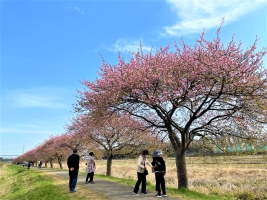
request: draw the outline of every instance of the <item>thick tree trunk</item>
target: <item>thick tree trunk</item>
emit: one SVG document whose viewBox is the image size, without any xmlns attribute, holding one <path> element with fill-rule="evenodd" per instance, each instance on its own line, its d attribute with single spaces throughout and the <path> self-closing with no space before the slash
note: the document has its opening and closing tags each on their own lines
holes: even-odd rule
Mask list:
<svg viewBox="0 0 267 200">
<path fill-rule="evenodd" d="M 49 162 L 50 163 L 50 167 L 53 168 L 53 160 L 51 158 Z"/>
<path fill-rule="evenodd" d="M 178 189 L 184 188 L 188 188 L 188 181 L 186 165 L 185 154 L 185 149 L 186 151 L 185 144 L 185 138 L 182 137 L 181 141 L 179 137 L 177 137 L 177 136 L 171 128 L 168 129 L 169 136 L 172 146 L 174 150 L 175 155 L 177 172 L 178 184 Z"/>
<path fill-rule="evenodd" d="M 62 161 L 61 157 L 58 157 L 58 162 L 61 170 L 62 168 L 63 170 L 62 163 L 61 161 Z"/>
<path fill-rule="evenodd" d="M 188 181 L 186 165 L 185 155 L 185 151 L 177 150 L 179 151 L 175 152 L 176 164 L 177 171 L 178 185 L 178 189 L 184 188 L 188 188 Z"/>
<path fill-rule="evenodd" d="M 107 159 L 107 169 L 106 174 L 107 176 L 111 176 L 111 172 L 112 160 L 113 156 L 112 153 L 110 154 L 108 154 Z"/>
</svg>

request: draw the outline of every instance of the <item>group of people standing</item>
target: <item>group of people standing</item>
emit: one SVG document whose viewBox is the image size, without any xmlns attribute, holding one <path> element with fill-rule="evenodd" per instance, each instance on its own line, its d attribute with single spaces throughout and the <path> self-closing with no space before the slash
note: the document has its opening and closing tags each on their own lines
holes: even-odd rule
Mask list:
<svg viewBox="0 0 267 200">
<path fill-rule="evenodd" d="M 34 165 L 34 162 L 29 160 L 26 166 L 27 166 L 27 167 L 29 171 L 30 167 Z M 38 169 L 40 169 L 42 165 L 42 159 L 41 159 L 38 165 Z M 23 164 L 23 166 L 24 166 L 24 165 Z"/>
<path fill-rule="evenodd" d="M 142 184 L 141 190 L 141 194 L 147 194 L 146 189 L 146 175 L 148 174 L 147 165 L 149 165 L 152 169 L 153 173 L 155 173 L 156 189 L 157 193 L 155 197 L 166 197 L 165 181 L 164 177 L 166 173 L 166 167 L 164 159 L 162 157 L 163 154 L 161 150 L 155 150 L 153 154 L 153 161 L 150 163 L 147 158 L 149 152 L 146 150 L 144 150 L 138 159 L 137 166 L 137 181 L 133 190 L 133 194 L 137 195 L 139 190 L 140 185 Z M 68 158 L 67 163 L 69 170 L 69 192 L 76 192 L 75 188 L 77 183 L 79 167 L 80 157 L 77 153 L 77 149 L 74 147 L 73 152 Z M 94 153 L 90 151 L 86 164 L 86 170 L 87 174 L 85 182 L 86 184 L 90 183 L 94 183 L 93 179 L 96 168 Z"/>
<path fill-rule="evenodd" d="M 163 154 L 161 150 L 155 150 L 153 154 L 153 160 L 151 164 L 148 160 L 147 157 L 149 153 L 147 150 L 144 150 L 140 156 L 139 155 L 137 166 L 137 181 L 134 188 L 133 193 L 133 194 L 137 195 L 139 190 L 140 184 L 142 184 L 141 191 L 140 195 L 141 194 L 147 194 L 146 189 L 146 179 L 147 171 L 148 171 L 146 166 L 148 165 L 153 169 L 151 170 L 155 173 L 156 187 L 157 195 L 156 193 L 155 197 L 165 197 L 167 196 L 165 186 L 165 181 L 164 177 L 166 173 L 166 167 L 164 159 L 162 157 Z"/>
</svg>

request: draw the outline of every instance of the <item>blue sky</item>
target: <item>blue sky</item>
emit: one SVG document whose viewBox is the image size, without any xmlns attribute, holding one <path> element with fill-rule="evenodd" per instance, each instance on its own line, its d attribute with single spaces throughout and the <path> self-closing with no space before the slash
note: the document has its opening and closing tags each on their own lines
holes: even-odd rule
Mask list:
<svg viewBox="0 0 267 200">
<path fill-rule="evenodd" d="M 260 39 L 258 43 L 259 50 L 267 45 L 267 21 L 267 0 L 145 0 L 117 0 L 51 1 L 9 1 L 1 0 L 1 33 L 0 37 L 1 51 L 0 57 L 1 67 L 1 124 L 0 128 L 1 138 L 0 155 L 19 155 L 34 148 L 50 136 L 66 132 L 64 126 L 69 123 L 74 114 L 72 105 L 76 102 L 77 89 L 82 90 L 81 80 L 95 80 L 102 62 L 100 53 L 108 63 L 116 64 L 118 52 L 127 60 L 130 56 L 129 52 L 137 50 L 141 40 L 144 51 L 149 51 L 152 47 L 156 49 L 171 43 L 175 40 L 180 41 L 182 37 L 187 44 L 193 45 L 201 32 L 206 28 L 206 38 L 212 40 L 221 21 L 225 17 L 225 22 L 221 34 L 222 42 L 228 43 L 234 33 L 236 41 L 242 41 L 244 49 L 253 43 L 257 35 Z M 265 67 L 267 62 L 265 57 L 264 61 Z"/>
</svg>

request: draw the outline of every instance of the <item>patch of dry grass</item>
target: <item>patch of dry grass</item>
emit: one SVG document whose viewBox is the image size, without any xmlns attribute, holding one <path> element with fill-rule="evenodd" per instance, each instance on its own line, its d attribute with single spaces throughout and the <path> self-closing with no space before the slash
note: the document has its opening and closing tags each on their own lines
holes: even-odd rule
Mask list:
<svg viewBox="0 0 267 200">
<path fill-rule="evenodd" d="M 2 183 L 5 182 L 3 181 L 8 182 L 7 185 L 9 182 L 10 184 L 11 180 L 10 178 L 5 179 L 7 178 L 4 178 L 9 176 L 9 174 L 6 170 L 7 164 L 6 164 L 2 162 L 1 161 L 0 168 L 0 182 Z M 10 187 L 4 187 L 6 188 L 0 187 L 0 196 L 4 196 L 2 195 L 7 194 L 11 192 Z"/>
<path fill-rule="evenodd" d="M 208 194 L 213 194 L 221 196 L 237 197 L 240 199 L 267 199 L 267 163 L 263 156 L 251 155 L 247 156 L 224 156 L 218 157 L 191 157 L 187 158 L 187 169 L 189 184 L 189 189 Z M 120 178 L 127 178 L 136 179 L 136 165 L 137 159 L 127 159 L 125 160 L 113 160 L 112 165 L 112 176 Z M 168 187 L 177 188 L 178 181 L 176 171 L 175 160 L 172 158 L 166 158 L 167 172 L 165 178 L 166 184 Z M 96 163 L 97 169 L 96 173 L 102 174 L 106 174 L 106 160 L 97 160 Z M 146 180 L 155 185 L 154 174 L 150 172 Z M 81 161 L 80 168 L 82 172 L 85 168 L 85 163 Z"/>
</svg>

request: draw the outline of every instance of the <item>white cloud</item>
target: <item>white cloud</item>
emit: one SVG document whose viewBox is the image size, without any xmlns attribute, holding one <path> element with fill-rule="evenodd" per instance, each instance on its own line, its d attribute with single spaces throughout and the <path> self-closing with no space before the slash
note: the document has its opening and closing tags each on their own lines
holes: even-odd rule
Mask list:
<svg viewBox="0 0 267 200">
<path fill-rule="evenodd" d="M 33 121 L 37 124 L 25 123 L 26 124 L 21 123 L 15 124 L 17 123 L 12 123 L 12 126 L 8 125 L 7 125 L 0 127 L 0 133 L 3 134 L 42 134 L 50 136 L 50 135 L 54 135 L 59 133 L 63 133 L 65 130 L 62 126 L 58 127 L 58 125 L 54 126 L 55 125 L 50 122 L 52 121 L 37 120 Z M 49 124 L 50 126 L 47 125 Z"/>
<path fill-rule="evenodd" d="M 9 133 L 9 134 L 13 133 L 26 134 L 39 134 L 54 135 L 55 133 L 55 131 L 43 130 L 44 129 L 39 130 L 41 129 L 29 129 L 13 128 L 0 128 L 0 132 L 1 134 L 5 134 Z"/>
<path fill-rule="evenodd" d="M 40 128 L 42 127 L 34 124 L 18 124 L 17 126 L 21 127 L 34 128 Z"/>
<path fill-rule="evenodd" d="M 27 89 L 11 91 L 8 97 L 9 102 L 14 106 L 19 107 L 36 107 L 51 108 L 55 109 L 62 108 L 66 108 L 67 106 L 62 103 L 63 99 L 62 95 L 63 95 L 64 91 L 62 89 L 54 88 L 30 88 L 32 89 Z"/>
<path fill-rule="evenodd" d="M 76 10 L 80 12 L 82 14 L 84 14 L 83 10 L 82 12 L 76 5 L 75 10 Z"/>
<path fill-rule="evenodd" d="M 165 0 L 169 3 L 172 10 L 177 16 L 179 21 L 175 24 L 171 26 L 164 27 L 165 32 L 161 34 L 163 35 L 180 36 L 195 33 L 201 32 L 204 28 L 207 29 L 218 27 L 224 17 L 224 25 L 238 20 L 243 16 L 248 13 L 253 11 L 262 6 L 266 5 L 267 0 L 203 0 Z"/>
<path fill-rule="evenodd" d="M 76 10 L 82 14 L 86 14 L 76 6 L 74 7 L 65 7 L 65 9 L 72 9 Z"/>
<path fill-rule="evenodd" d="M 112 47 L 109 47 L 106 49 L 112 52 L 118 52 L 122 53 L 137 52 L 140 48 L 140 41 L 142 45 L 142 51 L 145 52 L 150 52 L 152 48 L 152 47 L 145 45 L 144 44 L 141 40 L 135 40 L 129 41 L 128 39 L 122 38 L 124 39 L 118 39 L 115 44 L 112 45 Z"/>
<path fill-rule="evenodd" d="M 55 108 L 64 107 L 62 103 L 59 103 L 55 102 L 56 99 L 50 97 L 40 96 L 32 94 L 26 94 L 20 93 L 22 94 L 16 94 L 15 97 L 15 104 L 20 107 L 38 107 Z"/>
</svg>

